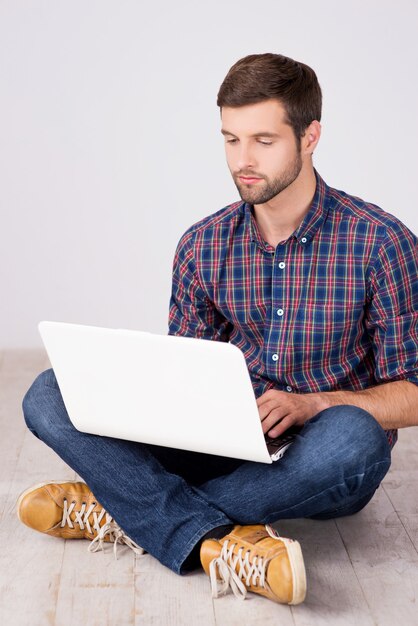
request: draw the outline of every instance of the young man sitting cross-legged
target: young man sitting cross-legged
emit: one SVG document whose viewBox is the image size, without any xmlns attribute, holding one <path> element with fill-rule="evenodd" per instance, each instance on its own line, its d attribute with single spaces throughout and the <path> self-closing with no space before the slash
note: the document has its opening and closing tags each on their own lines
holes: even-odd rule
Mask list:
<svg viewBox="0 0 418 626">
<path fill-rule="evenodd" d="M 85 482 L 48 482 L 28 488 L 17 501 L 20 520 L 35 530 L 57 537 L 89 539 L 91 551 L 108 542 L 125 543 L 136 552 L 146 551 L 179 575 L 201 566 L 211 578 L 214 597 L 230 588 L 241 598 L 248 590 L 282 603 L 296 604 L 304 601 L 306 590 L 305 567 L 299 542 L 278 536 L 270 524 L 289 518 L 326 519 L 356 513 L 370 501 L 389 468 L 398 428 L 418 424 L 417 323 L 417 238 L 397 218 L 373 204 L 328 186 L 313 166 L 312 156 L 320 138 L 321 90 L 312 68 L 288 58 L 270 53 L 246 56 L 231 67 L 218 93 L 227 162 L 241 199 L 193 224 L 181 237 L 175 253 L 169 316 L 169 334 L 232 342 L 243 351 L 252 381 L 264 433 L 274 438 L 294 424 L 302 428 L 283 458 L 269 465 L 92 435 L 77 431 L 69 420 L 53 369 L 40 373 L 24 397 L 23 412 L 28 427 L 82 477 Z M 212 424 L 200 424 L 198 405 L 195 420 L 203 435 Z M 164 377 L 170 374 L 163 369 L 157 374 L 164 394 Z"/>
</svg>

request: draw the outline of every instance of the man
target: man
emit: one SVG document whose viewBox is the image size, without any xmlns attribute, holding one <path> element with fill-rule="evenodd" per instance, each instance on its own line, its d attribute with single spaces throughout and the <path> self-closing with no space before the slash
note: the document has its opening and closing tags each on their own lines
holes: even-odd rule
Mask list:
<svg viewBox="0 0 418 626">
<path fill-rule="evenodd" d="M 300 543 L 277 535 L 269 524 L 284 518 L 326 519 L 356 513 L 370 501 L 389 468 L 398 428 L 418 424 L 417 317 L 417 238 L 399 220 L 375 205 L 328 186 L 312 165 L 312 156 L 320 138 L 322 93 L 314 71 L 306 65 L 278 54 L 247 55 L 231 67 L 218 93 L 227 162 L 241 199 L 192 225 L 180 239 L 175 253 L 168 333 L 234 343 L 243 351 L 252 381 L 264 433 L 274 438 L 295 424 L 302 429 L 282 459 L 270 465 L 195 453 L 80 433 L 70 424 L 52 368 L 39 375 L 23 399 L 25 421 L 34 434 L 55 450 L 86 482 L 51 482 L 29 488 L 18 498 L 18 517 L 30 527 L 54 536 L 90 538 L 94 550 L 105 541 L 125 542 L 136 551 L 146 550 L 179 575 L 200 565 L 211 577 L 213 596 L 225 593 L 229 586 L 238 597 L 249 590 L 279 602 L 297 604 L 305 599 L 306 579 Z"/>
</svg>

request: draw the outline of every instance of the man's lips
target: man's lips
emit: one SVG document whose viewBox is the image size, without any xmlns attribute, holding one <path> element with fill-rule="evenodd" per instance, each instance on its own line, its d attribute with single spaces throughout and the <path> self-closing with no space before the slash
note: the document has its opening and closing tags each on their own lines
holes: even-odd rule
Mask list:
<svg viewBox="0 0 418 626">
<path fill-rule="evenodd" d="M 252 182 L 256 182 L 263 179 L 260 178 L 254 177 L 247 177 L 239 176 L 240 180 L 247 183 Z"/>
</svg>

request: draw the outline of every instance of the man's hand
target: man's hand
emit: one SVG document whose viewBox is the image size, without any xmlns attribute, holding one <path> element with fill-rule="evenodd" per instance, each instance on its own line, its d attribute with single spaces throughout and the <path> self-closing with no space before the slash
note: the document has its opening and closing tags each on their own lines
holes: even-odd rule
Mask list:
<svg viewBox="0 0 418 626">
<path fill-rule="evenodd" d="M 290 427 L 294 425 L 302 425 L 309 419 L 313 417 L 322 410 L 329 406 L 324 400 L 321 395 L 316 393 L 300 394 L 290 393 L 282 391 L 270 389 L 257 399 L 257 404 L 264 434 L 268 434 L 271 437 L 277 437 Z"/>
<path fill-rule="evenodd" d="M 401 380 L 378 385 L 374 387 L 358 391 L 346 391 L 318 392 L 303 394 L 290 393 L 271 389 L 267 391 L 256 400 L 262 424 L 263 432 L 272 437 L 276 437 L 280 435 L 292 425 L 301 425 L 321 411 L 332 406 L 343 405 L 353 405 L 364 409 L 372 415 L 384 429 L 394 429 L 412 426 L 418 426 L 418 385 L 406 380 Z"/>
</svg>

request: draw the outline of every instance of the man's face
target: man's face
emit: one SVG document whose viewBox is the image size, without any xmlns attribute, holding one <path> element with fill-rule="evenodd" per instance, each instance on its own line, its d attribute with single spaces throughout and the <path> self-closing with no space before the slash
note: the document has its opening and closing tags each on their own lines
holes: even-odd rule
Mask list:
<svg viewBox="0 0 418 626">
<path fill-rule="evenodd" d="M 262 204 L 267 202 L 289 186 L 298 177 L 303 165 L 303 161 L 300 148 L 298 149 L 296 139 L 292 128 L 284 122 L 285 112 L 281 102 L 271 99 L 259 103 L 237 107 L 222 107 L 221 113 L 222 125 L 221 133 L 224 134 L 227 163 L 242 200 L 252 204 Z M 254 177 L 259 180 L 245 180 L 240 177 Z"/>
</svg>

